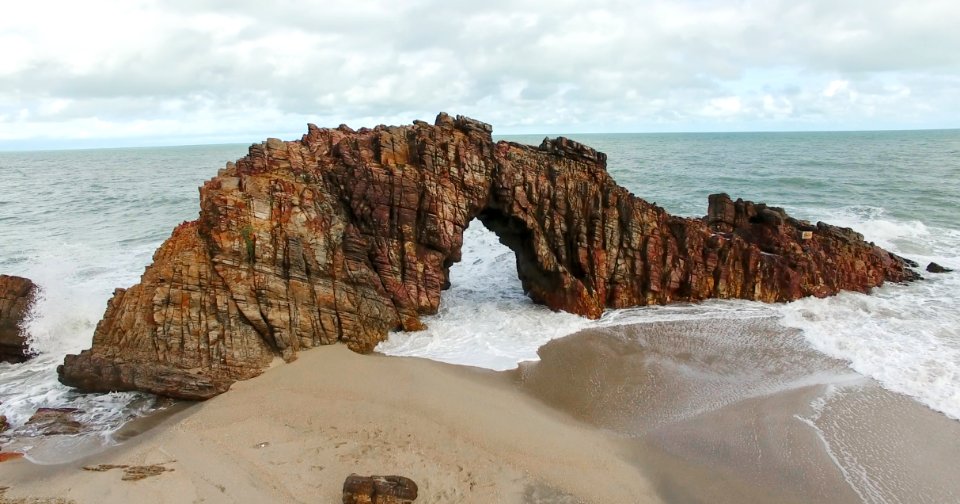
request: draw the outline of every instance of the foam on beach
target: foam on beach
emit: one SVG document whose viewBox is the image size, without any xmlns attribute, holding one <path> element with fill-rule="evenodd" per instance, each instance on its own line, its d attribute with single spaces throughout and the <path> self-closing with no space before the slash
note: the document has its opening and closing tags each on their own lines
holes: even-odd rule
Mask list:
<svg viewBox="0 0 960 504">
<path fill-rule="evenodd" d="M 694 305 L 678 305 L 609 310 L 600 320 L 592 321 L 532 304 L 523 293 L 516 275 L 514 254 L 477 221 L 464 234 L 463 260 L 451 268 L 452 288 L 444 293 L 438 315 L 423 318 L 429 329 L 410 333 L 395 332 L 377 350 L 388 355 L 418 356 L 452 363 L 502 370 L 514 368 L 520 362 L 537 359 L 536 350 L 546 342 L 584 329 L 668 321 L 774 319 L 784 327 L 796 329 L 802 336 L 800 344 L 848 364 L 855 371 L 876 380 L 888 389 L 906 394 L 951 417 L 960 420 L 960 314 L 950 308 L 960 290 L 960 274 L 928 275 L 926 280 L 907 285 L 887 285 L 868 294 L 846 293 L 823 299 L 809 298 L 786 304 L 772 305 L 743 301 L 711 301 Z M 853 207 L 823 213 L 823 220 L 862 230 L 866 238 L 924 265 L 932 261 L 960 270 L 960 232 L 927 227 L 915 221 L 903 222 L 886 216 L 881 209 Z M 743 341 L 745 348 L 757 342 Z"/>
<path fill-rule="evenodd" d="M 848 363 L 852 369 L 876 380 L 887 389 L 908 395 L 954 419 L 960 419 L 960 312 L 956 311 L 957 295 L 960 290 L 960 274 L 925 274 L 925 279 L 908 285 L 887 285 L 868 294 L 845 293 L 826 299 L 804 299 L 778 307 L 782 325 L 799 329 L 813 349 Z M 929 227 L 915 221 L 902 222 L 889 217 L 879 208 L 849 207 L 832 212 L 824 218 L 862 231 L 867 239 L 924 265 L 934 261 L 950 268 L 960 269 L 960 232 Z"/>
<path fill-rule="evenodd" d="M 551 405 L 590 423 L 643 439 L 638 457 L 653 474 L 661 464 L 664 492 L 682 492 L 704 487 L 704 480 L 687 481 L 688 475 L 733 471 L 737 481 L 764 481 L 765 485 L 730 486 L 729 480 L 712 482 L 724 491 L 700 497 L 732 498 L 731 502 L 764 502 L 790 494 L 799 502 L 942 502 L 959 490 L 939 467 L 951 467 L 960 406 L 960 317 L 952 307 L 960 290 L 960 274 L 926 274 L 926 280 L 907 285 L 887 285 L 868 294 L 846 293 L 823 299 L 810 298 L 779 306 L 733 300 L 609 311 L 599 320 L 571 319 L 525 302 L 514 269 L 513 254 L 478 224 L 465 235 L 464 260 L 451 269 L 452 289 L 444 295 L 440 314 L 425 319 L 432 329 L 418 333 L 395 333 L 380 351 L 502 370 L 518 365 L 524 389 Z M 959 270 L 960 232 L 897 219 L 874 207 L 848 207 L 835 210 L 806 210 L 809 216 L 862 231 L 867 238 L 923 265 L 932 261 Z M 940 461 L 930 470 L 906 461 L 927 456 Z M 730 454 L 729 458 L 710 458 L 713 452 Z M 507 338 L 510 344 L 484 345 Z M 578 332 L 566 340 L 543 343 Z M 479 298 L 484 309 L 472 310 Z"/>
</svg>

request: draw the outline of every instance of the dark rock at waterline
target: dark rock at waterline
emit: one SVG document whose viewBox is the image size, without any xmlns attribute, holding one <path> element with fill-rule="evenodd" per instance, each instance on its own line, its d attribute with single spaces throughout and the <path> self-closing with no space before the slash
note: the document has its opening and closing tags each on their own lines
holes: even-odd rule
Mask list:
<svg viewBox="0 0 960 504">
<path fill-rule="evenodd" d="M 66 435 L 79 434 L 84 426 L 76 419 L 75 415 L 82 412 L 75 408 L 39 408 L 30 418 L 24 426 L 31 433 L 37 435 Z"/>
<path fill-rule="evenodd" d="M 16 276 L 0 275 L 0 362 L 21 362 L 31 357 L 26 341 L 26 336 L 22 329 L 22 324 L 36 298 L 38 288 L 31 280 Z"/>
<path fill-rule="evenodd" d="M 932 262 L 927 265 L 926 270 L 927 272 L 936 273 L 948 273 L 953 271 L 953 269 L 947 268 L 940 265 L 934 262 Z"/>
<path fill-rule="evenodd" d="M 891 253 L 891 255 L 895 257 L 907 265 L 913 268 L 915 268 L 919 267 L 919 263 L 910 259 L 899 256 Z M 873 242 L 869 242 L 872 244 L 873 246 Z"/>
<path fill-rule="evenodd" d="M 343 504 L 408 504 L 414 502 L 418 495 L 418 488 L 415 482 L 408 478 L 401 476 L 360 476 L 355 473 L 346 478 L 343 487 L 343 495 L 342 500 Z"/>
<path fill-rule="evenodd" d="M 9 429 L 9 424 L 7 419 L 5 415 L 0 415 L 0 433 L 1 433 Z"/>
<path fill-rule="evenodd" d="M 250 147 L 248 156 L 228 165 L 201 187 L 199 219 L 179 225 L 157 252 L 137 285 L 116 291 L 96 329 L 91 349 L 66 357 L 58 371 L 61 382 L 89 391 L 142 390 L 173 397 L 201 399 L 225 392 L 232 382 L 257 376 L 278 356 L 290 362 L 306 348 L 340 342 L 359 352 L 369 352 L 393 330 L 422 330 L 421 315 L 436 313 L 453 264 L 460 260 L 464 229 L 476 218 L 516 254 L 518 274 L 525 292 L 537 303 L 596 319 L 609 308 L 735 298 L 771 302 L 832 295 L 842 290 L 865 292 L 888 281 L 899 282 L 919 278 L 903 260 L 870 243 L 854 230 L 793 219 L 780 208 L 718 194 L 710 196 L 706 218 L 679 218 L 619 187 L 606 171 L 606 154 L 566 138 L 547 139 L 538 147 L 492 140 L 490 125 L 471 119 L 440 114 L 433 125 L 421 121 L 398 127 L 321 129 L 311 124 L 300 141 L 271 140 Z"/>
</svg>

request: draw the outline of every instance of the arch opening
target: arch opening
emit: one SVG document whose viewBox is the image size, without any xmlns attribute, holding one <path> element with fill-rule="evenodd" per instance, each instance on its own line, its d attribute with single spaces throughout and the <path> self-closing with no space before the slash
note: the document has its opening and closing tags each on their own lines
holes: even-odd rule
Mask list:
<svg viewBox="0 0 960 504">
<path fill-rule="evenodd" d="M 589 326 L 591 320 L 566 312 L 558 312 L 535 302 L 524 290 L 517 267 L 519 254 L 503 242 L 521 238 L 522 229 L 513 234 L 496 224 L 499 234 L 477 217 L 471 221 L 464 231 L 461 252 L 456 261 L 449 260 L 447 276 L 449 287 L 441 292 L 438 312 L 420 317 L 427 329 L 420 331 L 392 331 L 387 340 L 377 345 L 377 351 L 390 355 L 418 356 L 450 363 L 500 370 L 514 369 L 519 362 L 537 359 L 537 349 L 546 342 Z"/>
<path fill-rule="evenodd" d="M 520 218 L 508 215 L 493 207 L 487 207 L 478 214 L 477 219 L 488 229 L 496 234 L 502 244 L 508 248 L 515 254 L 516 273 L 526 295 L 534 295 L 537 291 L 544 292 L 550 292 L 559 289 L 562 284 L 562 279 L 557 274 L 546 271 L 539 265 L 535 248 L 536 244 L 533 233 Z M 542 304 L 543 300 L 533 298 L 537 302 Z M 532 288 L 537 285 L 537 289 Z"/>
</svg>

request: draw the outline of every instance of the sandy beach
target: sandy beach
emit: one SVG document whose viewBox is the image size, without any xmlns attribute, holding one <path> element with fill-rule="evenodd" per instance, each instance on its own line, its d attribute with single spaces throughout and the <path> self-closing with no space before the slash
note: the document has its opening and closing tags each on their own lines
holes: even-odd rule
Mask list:
<svg viewBox="0 0 960 504">
<path fill-rule="evenodd" d="M 531 399 L 513 385 L 511 375 L 453 366 L 419 359 L 356 355 L 339 344 L 306 352 L 294 363 L 276 366 L 257 379 L 238 383 L 227 393 L 169 417 L 154 428 L 106 452 L 65 465 L 40 467 L 25 460 L 5 462 L 0 480 L 8 500 L 23 497 L 59 497 L 80 503 L 285 502 L 339 502 L 344 478 L 350 474 L 396 474 L 411 477 L 420 487 L 419 503 L 484 502 L 660 502 L 638 468 L 628 462 L 615 439 Z M 81 469 L 102 464 L 160 465 L 167 471 L 138 481 L 121 481 L 122 469 L 94 472 Z"/>
<path fill-rule="evenodd" d="M 412 358 L 354 354 L 339 344 L 310 350 L 293 363 L 275 365 L 260 377 L 236 384 L 229 392 L 203 403 L 186 404 L 130 424 L 117 435 L 127 441 L 103 452 L 61 465 L 38 465 L 24 459 L 4 462 L 0 473 L 1 503 L 52 502 L 100 503 L 123 502 L 339 502 L 343 479 L 350 474 L 398 474 L 415 480 L 423 503 L 601 503 L 605 502 L 764 503 L 957 502 L 960 484 L 950 475 L 960 457 L 960 423 L 850 371 L 845 364 L 811 351 L 770 318 L 653 323 L 585 331 L 542 346 L 539 362 L 524 363 L 515 371 L 497 372 Z M 136 481 L 123 480 L 125 469 L 153 474 Z M 96 472 L 83 467 L 128 466 Z"/>
</svg>

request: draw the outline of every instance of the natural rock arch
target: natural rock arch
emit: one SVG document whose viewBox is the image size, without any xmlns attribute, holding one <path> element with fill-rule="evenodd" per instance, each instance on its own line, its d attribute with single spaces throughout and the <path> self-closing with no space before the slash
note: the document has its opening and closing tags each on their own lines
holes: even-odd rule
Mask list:
<svg viewBox="0 0 960 504">
<path fill-rule="evenodd" d="M 887 280 L 902 281 L 917 277 L 901 259 L 867 243 L 853 231 L 790 219 L 782 210 L 713 195 L 705 219 L 676 218 L 619 187 L 606 172 L 606 155 L 564 138 L 547 140 L 538 148 L 506 142 L 493 143 L 489 124 L 440 113 L 434 126 L 420 121 L 401 127 L 319 129 L 311 124 L 301 141 L 271 140 L 251 147 L 248 155 L 225 168 L 202 186 L 199 219 L 181 224 L 156 253 L 137 286 L 117 290 L 95 332 L 92 348 L 66 358 L 59 370 L 61 382 L 87 390 L 144 390 L 175 397 L 205 398 L 225 391 L 232 382 L 257 375 L 278 355 L 290 361 L 304 348 L 341 341 L 358 351 L 369 351 L 393 329 L 421 329 L 420 315 L 437 312 L 450 265 L 459 261 L 464 229 L 476 217 L 515 252 L 522 287 L 538 304 L 598 318 L 605 308 L 700 300 L 710 297 L 784 301 L 808 295 L 824 296 L 845 289 L 864 291 Z"/>
</svg>

